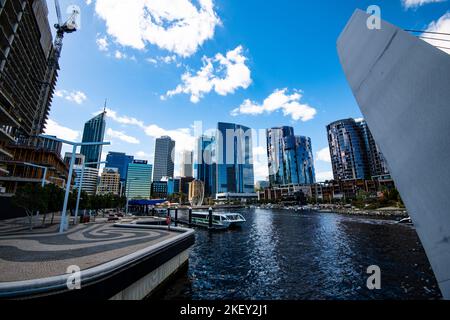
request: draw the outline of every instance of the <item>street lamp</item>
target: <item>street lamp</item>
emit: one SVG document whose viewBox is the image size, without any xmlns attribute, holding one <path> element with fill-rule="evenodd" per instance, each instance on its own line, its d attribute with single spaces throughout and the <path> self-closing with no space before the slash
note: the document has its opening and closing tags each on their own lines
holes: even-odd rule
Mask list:
<svg viewBox="0 0 450 320">
<path fill-rule="evenodd" d="M 41 186 L 44 187 L 45 185 L 46 178 L 47 174 L 48 167 L 38 165 L 30 163 L 24 162 L 26 163 L 22 163 L 26 166 L 29 166 L 42 169 L 44 170 Z"/>
<path fill-rule="evenodd" d="M 74 224 L 76 224 L 78 215 L 81 192 L 83 184 L 84 174 L 86 166 L 93 165 L 97 165 L 106 164 L 106 162 L 105 161 L 102 161 L 98 162 L 88 162 L 83 164 L 81 174 L 79 187 L 78 185 L 78 193 L 77 197 L 75 213 Z"/>
<path fill-rule="evenodd" d="M 44 135 L 40 135 L 41 138 L 45 138 L 73 146 L 72 153 L 70 162 L 69 173 L 66 186 L 65 197 L 63 207 L 61 214 L 61 220 L 60 225 L 59 232 L 62 233 L 68 229 L 68 223 L 66 226 L 66 220 L 68 221 L 66 217 L 68 201 L 69 200 L 70 188 L 72 180 L 73 168 L 75 163 L 75 159 L 77 147 L 86 146 L 110 145 L 110 142 L 94 142 L 78 143 L 65 140 L 57 138 L 53 136 Z"/>
</svg>

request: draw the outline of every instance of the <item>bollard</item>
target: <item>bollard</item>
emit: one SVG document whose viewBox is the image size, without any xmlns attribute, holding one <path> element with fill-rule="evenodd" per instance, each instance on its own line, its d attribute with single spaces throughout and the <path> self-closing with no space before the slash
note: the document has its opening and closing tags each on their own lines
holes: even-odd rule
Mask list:
<svg viewBox="0 0 450 320">
<path fill-rule="evenodd" d="M 210 206 L 209 211 L 209 229 L 212 229 L 213 225 L 213 210 Z"/>
<path fill-rule="evenodd" d="M 193 225 L 192 224 L 192 207 L 189 207 L 188 220 L 189 226 Z"/>
<path fill-rule="evenodd" d="M 178 208 L 175 208 L 175 227 L 177 227 L 178 217 Z"/>
</svg>

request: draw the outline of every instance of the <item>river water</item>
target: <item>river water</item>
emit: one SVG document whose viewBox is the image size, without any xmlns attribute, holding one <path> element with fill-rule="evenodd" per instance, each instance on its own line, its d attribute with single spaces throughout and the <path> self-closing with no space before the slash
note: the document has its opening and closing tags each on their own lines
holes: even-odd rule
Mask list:
<svg viewBox="0 0 450 320">
<path fill-rule="evenodd" d="M 162 294 L 162 299 L 191 299 L 195 300 L 210 299 L 262 299 L 267 300 L 296 299 L 440 299 L 440 295 L 438 287 L 430 266 L 413 226 L 395 224 L 397 221 L 345 216 L 336 214 L 311 212 L 301 213 L 283 210 L 247 209 L 238 212 L 244 215 L 248 222 L 240 229 L 217 232 L 210 232 L 199 227 L 196 231 L 196 243 L 191 252 L 188 273 L 175 281 Z M 373 264 L 381 268 L 381 290 L 371 290 L 367 289 L 367 268 Z"/>
</svg>

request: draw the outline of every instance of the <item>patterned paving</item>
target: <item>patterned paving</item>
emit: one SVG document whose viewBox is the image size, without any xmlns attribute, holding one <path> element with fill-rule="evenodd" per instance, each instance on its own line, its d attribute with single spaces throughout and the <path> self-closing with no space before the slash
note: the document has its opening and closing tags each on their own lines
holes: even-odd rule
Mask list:
<svg viewBox="0 0 450 320">
<path fill-rule="evenodd" d="M 132 253 L 177 235 L 167 230 L 131 229 L 117 228 L 110 224 L 101 224 L 78 225 L 65 234 L 60 235 L 52 229 L 36 230 L 31 233 L 27 232 L 11 233 L 0 236 L 0 282 L 27 280 L 60 275 L 66 273 L 67 267 L 73 265 L 79 266 L 82 270 L 93 267 Z"/>
</svg>

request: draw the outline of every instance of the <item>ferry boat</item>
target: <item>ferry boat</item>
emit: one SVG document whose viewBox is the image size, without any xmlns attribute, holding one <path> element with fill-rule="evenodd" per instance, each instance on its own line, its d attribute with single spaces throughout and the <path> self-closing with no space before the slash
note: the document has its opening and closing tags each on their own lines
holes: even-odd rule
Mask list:
<svg viewBox="0 0 450 320">
<path fill-rule="evenodd" d="M 226 229 L 240 226 L 247 221 L 241 214 L 237 213 L 213 213 L 213 229 Z M 192 224 L 198 226 L 209 227 L 209 213 L 207 212 L 203 213 L 201 212 L 192 213 Z"/>
</svg>

